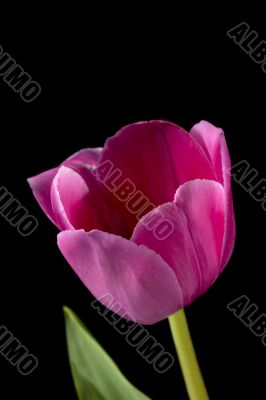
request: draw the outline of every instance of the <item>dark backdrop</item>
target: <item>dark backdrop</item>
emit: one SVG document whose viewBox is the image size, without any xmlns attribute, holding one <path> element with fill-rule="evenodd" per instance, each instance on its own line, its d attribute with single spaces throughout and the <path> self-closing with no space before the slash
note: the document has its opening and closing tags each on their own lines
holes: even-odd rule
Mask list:
<svg viewBox="0 0 266 400">
<path fill-rule="evenodd" d="M 1 235 L 0 324 L 6 325 L 39 360 L 39 366 L 32 375 L 23 378 L 4 358 L 0 357 L 1 379 L 0 398 L 14 399 L 18 397 L 30 399 L 49 398 L 72 400 L 76 398 L 67 359 L 62 308 L 64 304 L 72 307 L 111 355 L 128 378 L 153 399 L 187 399 L 184 385 L 178 363 L 168 373 L 159 376 L 90 306 L 92 297 L 72 271 L 58 250 L 56 243 L 57 230 L 44 215 L 36 203 L 26 182 L 26 178 L 58 164 L 69 155 L 84 147 L 102 146 L 105 139 L 124 125 L 135 121 L 151 119 L 168 119 L 188 129 L 202 118 L 224 128 L 233 163 L 245 159 L 258 170 L 262 178 L 266 177 L 264 137 L 265 133 L 265 99 L 266 77 L 259 65 L 255 64 L 226 34 L 227 30 L 244 20 L 266 40 L 266 30 L 262 23 L 240 10 L 233 15 L 228 10 L 223 17 L 218 6 L 213 10 L 192 9 L 188 12 L 153 7 L 146 12 L 142 9 L 126 9 L 102 6 L 100 13 L 73 5 L 57 13 L 53 10 L 35 10 L 35 18 L 26 17 L 18 23 L 12 14 L 1 17 L 8 24 L 2 29 L 0 45 L 42 86 L 42 94 L 33 102 L 27 104 L 0 79 L 1 178 L 0 185 L 4 185 L 39 221 L 39 228 L 30 237 L 22 237 L 1 217 L 0 222 Z M 233 187 L 237 226 L 237 237 L 235 251 L 224 273 L 208 292 L 186 310 L 195 346 L 211 400 L 265 398 L 264 367 L 266 348 L 226 307 L 228 302 L 243 294 L 257 304 L 261 312 L 266 312 L 264 285 L 266 212 L 235 182 Z M 148 328 L 167 350 L 175 353 L 166 321 Z"/>
</svg>

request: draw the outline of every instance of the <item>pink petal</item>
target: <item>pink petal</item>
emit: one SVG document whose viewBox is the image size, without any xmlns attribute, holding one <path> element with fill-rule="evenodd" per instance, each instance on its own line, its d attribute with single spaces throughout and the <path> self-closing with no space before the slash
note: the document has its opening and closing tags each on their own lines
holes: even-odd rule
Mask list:
<svg viewBox="0 0 266 400">
<path fill-rule="evenodd" d="M 51 200 L 57 226 L 62 230 L 71 229 L 84 229 L 89 231 L 95 228 L 116 232 L 123 232 L 124 228 L 122 224 L 121 219 L 109 206 L 108 199 L 105 199 L 98 187 L 96 179 L 87 169 L 88 174 L 86 181 L 81 174 L 77 172 L 73 169 L 62 165 L 59 169 L 53 181 L 51 189 Z"/>
<path fill-rule="evenodd" d="M 76 164 L 82 164 L 94 166 L 96 165 L 100 157 L 102 152 L 102 148 L 98 147 L 99 148 L 86 148 L 79 151 L 75 153 L 64 161 L 62 164 L 66 165 L 66 162 L 71 161 Z"/>
<path fill-rule="evenodd" d="M 209 160 L 199 144 L 184 130 L 178 126 L 169 122 L 161 121 L 151 121 L 136 123 L 122 128 L 117 134 L 106 141 L 101 157 L 99 161 L 99 165 L 108 160 L 112 162 L 113 169 L 117 168 L 121 171 L 122 175 L 115 183 L 117 187 L 124 179 L 130 179 L 136 187 L 136 189 L 142 192 L 155 206 L 172 200 L 178 186 L 189 180 L 197 178 L 215 179 L 214 171 Z M 137 222 L 136 216 L 129 213 L 124 203 L 118 200 L 112 194 L 112 200 L 115 208 L 119 208 L 123 216 L 132 233 L 132 231 Z"/>
<path fill-rule="evenodd" d="M 55 218 L 51 203 L 50 193 L 52 182 L 59 168 L 53 168 L 33 177 L 27 179 L 30 186 L 37 201 L 45 213 L 49 218 L 52 222 L 56 224 Z"/>
<path fill-rule="evenodd" d="M 195 298 L 207 290 L 218 276 L 220 269 L 220 261 L 224 228 L 224 190 L 221 184 L 215 181 L 203 180 L 194 180 L 186 183 L 179 187 L 176 193 L 174 203 L 166 203 L 153 210 L 142 218 L 136 227 L 132 236 L 132 240 L 138 244 L 143 244 L 158 253 L 168 264 L 175 272 L 183 292 L 184 301 L 184 305 L 190 304 Z M 174 230 L 168 237 L 162 240 L 155 236 L 156 230 L 151 230 L 146 227 L 148 220 L 156 219 L 159 214 L 173 223 Z"/>
<path fill-rule="evenodd" d="M 118 313 L 123 316 L 124 312 L 130 313 L 138 323 L 153 324 L 165 318 L 172 313 L 183 307 L 182 293 L 174 272 L 159 255 L 144 246 L 139 246 L 132 242 L 118 236 L 95 230 L 88 233 L 81 230 L 61 232 L 58 236 L 58 245 L 62 253 L 82 281 L 95 297 L 99 299 L 108 293 L 113 297 L 115 302 L 119 302 L 122 308 Z M 117 311 L 117 307 L 109 306 L 113 311 Z"/>
<path fill-rule="evenodd" d="M 230 157 L 223 130 L 214 126 L 206 121 L 202 121 L 191 128 L 190 133 L 200 144 L 211 161 L 215 171 L 218 181 L 223 184 L 225 192 L 226 201 L 225 208 L 225 232 L 223 244 L 221 267 L 222 270 L 227 263 L 233 251 L 235 239 L 235 223 L 231 185 L 231 177 L 229 172 L 231 167 Z"/>
<path fill-rule="evenodd" d="M 86 200 L 89 190 L 87 185 L 80 175 L 70 168 L 63 166 L 59 168 L 59 169 L 52 183 L 51 192 L 51 200 L 57 226 L 62 230 L 69 229 L 75 229 L 78 224 L 82 218 L 82 213 L 86 205 Z"/>
<path fill-rule="evenodd" d="M 102 153 L 102 148 L 87 148 L 79 151 L 75 153 L 64 161 L 60 166 L 65 166 L 71 168 L 81 175 L 88 185 L 90 186 L 92 179 L 91 173 L 91 169 L 95 167 Z"/>
<path fill-rule="evenodd" d="M 47 216 L 57 225 L 51 203 L 50 193 L 53 179 L 58 171 L 58 167 L 46 171 L 28 179 L 29 184 L 37 201 Z M 88 149 L 83 149 L 77 152 L 61 164 L 62 166 L 65 162 L 69 166 L 76 168 L 77 165 L 90 165 L 95 166 L 101 154 L 102 148 L 86 148 Z"/>
</svg>

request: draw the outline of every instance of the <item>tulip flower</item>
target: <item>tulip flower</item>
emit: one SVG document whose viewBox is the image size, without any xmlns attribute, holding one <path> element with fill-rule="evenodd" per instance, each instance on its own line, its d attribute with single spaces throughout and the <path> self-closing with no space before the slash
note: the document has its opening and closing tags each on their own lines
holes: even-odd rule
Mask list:
<svg viewBox="0 0 266 400">
<path fill-rule="evenodd" d="M 107 304 L 108 308 L 127 319 L 146 324 L 152 324 L 168 317 L 190 400 L 207 400 L 208 396 L 197 361 L 183 309 L 212 285 L 227 264 L 233 249 L 235 237 L 235 226 L 230 177 L 230 158 L 222 129 L 216 127 L 205 121 L 196 124 L 189 133 L 175 124 L 163 121 L 138 122 L 124 127 L 115 135 L 107 140 L 103 148 L 87 148 L 76 153 L 61 164 L 28 180 L 36 199 L 46 214 L 61 231 L 58 236 L 58 245 L 63 255 L 90 292 L 102 303 L 109 296 L 115 301 Z"/>
<path fill-rule="evenodd" d="M 106 141 L 103 148 L 81 150 L 58 166 L 29 179 L 29 183 L 38 202 L 46 214 L 61 231 L 58 236 L 58 245 L 63 255 L 90 292 L 100 301 L 108 292 L 138 323 L 151 324 L 156 323 L 188 305 L 211 286 L 227 264 L 234 246 L 235 228 L 229 169 L 230 157 L 222 129 L 216 127 L 205 121 L 196 124 L 189 133 L 175 124 L 164 121 L 150 121 L 128 125 Z M 110 308 L 123 315 L 122 311 L 115 309 L 115 303 Z"/>
</svg>

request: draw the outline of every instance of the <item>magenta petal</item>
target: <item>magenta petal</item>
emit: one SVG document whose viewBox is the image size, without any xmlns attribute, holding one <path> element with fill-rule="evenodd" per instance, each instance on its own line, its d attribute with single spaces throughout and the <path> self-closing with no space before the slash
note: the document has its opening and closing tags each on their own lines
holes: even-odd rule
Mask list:
<svg viewBox="0 0 266 400">
<path fill-rule="evenodd" d="M 215 181 L 203 180 L 194 180 L 186 183 L 179 187 L 176 193 L 174 203 L 166 203 L 153 210 L 142 218 L 136 227 L 133 233 L 132 240 L 138 244 L 143 244 L 161 255 L 161 256 L 175 272 L 183 292 L 184 301 L 184 305 L 191 303 L 195 298 L 207 290 L 219 275 L 221 251 L 224 231 L 224 190 L 221 184 Z M 156 238 L 153 230 L 149 230 L 145 225 L 147 225 L 147 220 L 152 220 L 152 215 L 156 220 L 156 215 L 160 215 L 172 222 L 174 230 L 168 237 L 163 240 Z"/>
<path fill-rule="evenodd" d="M 68 162 L 71 161 L 76 164 L 80 164 L 87 165 L 95 166 L 97 163 L 102 153 L 102 148 L 98 147 L 100 148 L 86 148 L 79 151 L 75 153 L 64 161 L 62 164 L 64 165 Z"/>
<path fill-rule="evenodd" d="M 58 171 L 59 167 L 51 169 L 32 177 L 27 180 L 30 186 L 37 201 L 47 216 L 60 228 L 62 225 L 57 223 L 55 217 L 51 202 L 51 188 L 53 180 Z M 102 152 L 102 148 L 87 148 L 79 151 L 74 154 L 64 161 L 61 165 L 67 164 L 69 167 L 76 168 L 77 165 L 88 165 L 95 166 Z"/>
<path fill-rule="evenodd" d="M 61 166 L 58 171 L 53 181 L 51 189 L 51 200 L 57 226 L 62 230 L 71 229 L 83 229 L 89 231 L 95 228 L 113 232 L 123 233 L 125 228 L 119 215 L 110 206 L 108 200 L 100 190 L 95 177 L 87 170 L 86 181 L 84 175 L 71 168 L 65 166 Z"/>
<path fill-rule="evenodd" d="M 173 313 L 183 307 L 182 293 L 174 272 L 159 255 L 144 246 L 139 246 L 130 241 L 118 236 L 95 230 L 88 233 L 80 230 L 61 232 L 58 236 L 58 245 L 62 253 L 82 281 L 95 297 L 99 299 L 108 293 L 122 306 L 123 312 L 119 312 L 121 316 L 125 311 L 131 314 L 138 323 L 153 324 Z"/>
<path fill-rule="evenodd" d="M 86 206 L 86 197 L 89 191 L 88 186 L 80 175 L 70 168 L 63 166 L 59 168 L 59 169 L 53 181 L 51 189 L 51 200 L 56 222 L 61 230 L 70 229 L 75 229 L 75 227 L 78 223 L 78 220 Z"/>
<path fill-rule="evenodd" d="M 54 168 L 27 179 L 30 186 L 37 201 L 47 216 L 56 224 L 55 218 L 51 203 L 50 193 L 52 182 L 59 168 Z"/>
<path fill-rule="evenodd" d="M 226 203 L 225 204 L 225 229 L 221 265 L 221 269 L 223 269 L 227 263 L 232 253 L 235 240 L 235 223 L 231 185 L 231 179 L 230 172 L 231 164 L 230 157 L 223 130 L 214 126 L 206 121 L 202 121 L 191 128 L 190 133 L 200 144 L 211 161 L 215 171 L 218 181 L 223 184 L 225 192 Z"/>
<path fill-rule="evenodd" d="M 102 153 L 102 148 L 87 148 L 79 151 L 74 154 L 65 160 L 61 165 L 66 167 L 71 168 L 83 177 L 83 178 L 89 187 L 92 181 L 91 169 L 95 167 Z"/>
<path fill-rule="evenodd" d="M 214 126 L 206 121 L 201 121 L 201 122 L 193 126 L 190 132 L 191 136 L 201 145 L 212 164 L 214 168 L 218 180 L 222 185 L 224 179 L 221 158 L 221 144 L 224 139 L 224 134 L 222 129 Z"/>
<path fill-rule="evenodd" d="M 172 123 L 164 121 L 150 121 L 137 123 L 124 127 L 115 135 L 106 141 L 99 163 L 100 164 L 108 160 L 113 163 L 114 169 L 117 168 L 122 172 L 122 176 L 117 184 L 124 179 L 129 179 L 135 185 L 137 190 L 142 192 L 149 200 L 157 206 L 173 199 L 175 193 L 178 186 L 189 180 L 198 178 L 215 179 L 215 175 L 213 169 L 209 160 L 199 144 L 182 128 Z M 128 212 L 125 206 L 113 196 L 114 206 L 120 209 L 126 219 L 131 231 L 132 231 L 137 222 L 136 217 Z"/>
</svg>

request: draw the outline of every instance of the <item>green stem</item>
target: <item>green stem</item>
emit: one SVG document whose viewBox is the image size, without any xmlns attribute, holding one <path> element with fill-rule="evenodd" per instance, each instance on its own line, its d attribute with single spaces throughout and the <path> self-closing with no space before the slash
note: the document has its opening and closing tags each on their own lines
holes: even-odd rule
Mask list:
<svg viewBox="0 0 266 400">
<path fill-rule="evenodd" d="M 197 360 L 195 352 L 189 330 L 184 310 L 181 310 L 175 314 L 169 317 L 169 322 L 173 339 L 174 341 L 180 364 L 185 382 L 187 390 L 190 400 L 207 400 L 209 399 L 199 366 Z"/>
</svg>

